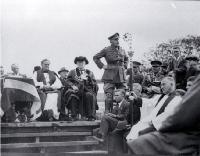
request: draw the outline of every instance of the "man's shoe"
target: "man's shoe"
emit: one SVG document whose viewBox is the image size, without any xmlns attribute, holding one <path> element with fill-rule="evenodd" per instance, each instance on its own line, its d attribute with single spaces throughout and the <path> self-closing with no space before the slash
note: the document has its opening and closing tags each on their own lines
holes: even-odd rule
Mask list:
<svg viewBox="0 0 200 156">
<path fill-rule="evenodd" d="M 94 139 L 98 141 L 103 143 L 104 141 L 104 139 L 102 138 L 96 137 L 98 136 L 93 136 Z"/>
</svg>

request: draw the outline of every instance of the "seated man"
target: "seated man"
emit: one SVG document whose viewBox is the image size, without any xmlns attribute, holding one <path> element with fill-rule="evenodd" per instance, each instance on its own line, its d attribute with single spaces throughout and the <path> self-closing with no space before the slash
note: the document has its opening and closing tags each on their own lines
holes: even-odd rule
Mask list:
<svg viewBox="0 0 200 156">
<path fill-rule="evenodd" d="M 56 73 L 50 70 L 49 69 L 50 61 L 47 59 L 45 59 L 41 61 L 41 69 L 34 73 L 33 77 L 36 87 L 37 85 L 39 95 L 41 100 L 41 109 L 43 113 L 39 120 L 47 120 L 58 119 L 59 117 L 59 111 L 61 103 L 60 98 L 60 91 L 57 89 L 60 89 L 62 85 L 59 79 L 55 74 Z M 43 119 L 43 115 L 45 116 L 51 116 L 50 118 L 44 119 L 45 117 Z M 46 113 L 48 114 L 50 111 L 52 115 L 44 115 Z"/>
<path fill-rule="evenodd" d="M 108 113 L 103 116 L 101 122 L 99 131 L 95 137 L 98 140 L 102 142 L 104 142 L 104 140 L 107 136 L 109 132 L 111 132 L 117 128 L 118 129 L 125 129 L 127 124 L 128 124 L 127 120 L 129 112 L 129 104 L 125 99 L 125 91 L 122 89 L 116 89 L 114 93 L 114 99 L 116 102 L 117 103 L 116 106 L 114 106 L 112 113 Z"/>
<path fill-rule="evenodd" d="M 156 155 L 160 154 L 167 155 L 197 155 L 199 154 L 200 138 L 200 112 L 199 114 L 200 107 L 199 103 L 200 97 L 200 76 L 198 76 L 194 82 L 193 86 L 187 92 L 181 101 L 174 103 L 173 107 L 170 112 L 170 114 L 162 113 L 161 122 L 159 121 L 160 117 L 152 122 L 154 126 L 156 121 L 161 123 L 155 125 L 156 131 L 147 133 L 128 143 L 132 153 L 137 154 L 147 154 Z"/>
<path fill-rule="evenodd" d="M 69 72 L 65 67 L 62 67 L 58 72 L 58 73 L 60 76 L 60 80 L 62 84 L 61 95 L 61 108 L 60 113 L 59 120 L 63 121 L 65 120 L 69 120 L 68 111 L 66 107 L 65 106 L 65 100 L 68 100 L 66 99 L 65 98 L 65 94 L 68 90 L 70 87 L 67 77 Z"/>
<path fill-rule="evenodd" d="M 172 106 L 174 109 L 174 105 L 182 99 L 180 95 L 175 93 L 175 81 L 173 78 L 169 77 L 165 77 L 161 82 L 161 89 L 163 94 L 160 97 L 158 101 L 155 106 L 150 115 L 145 118 L 137 123 L 137 124 L 133 126 L 130 132 L 126 138 L 128 142 L 128 143 L 137 138 L 138 138 L 139 134 L 144 132 L 147 131 L 152 131 L 158 127 L 159 127 L 163 120 L 165 116 L 162 115 L 163 112 L 167 112 L 164 114 L 170 113 Z"/>
<path fill-rule="evenodd" d="M 133 125 L 137 123 L 140 120 L 141 116 L 141 112 L 140 108 L 142 107 L 142 97 L 141 99 L 142 86 L 138 83 L 133 83 L 132 87 L 133 87 L 131 94 L 129 95 L 130 107 L 129 120 L 129 124 Z"/>
<path fill-rule="evenodd" d="M 75 58 L 74 62 L 77 66 L 77 68 L 70 71 L 68 75 L 68 81 L 71 89 L 69 89 L 66 93 L 65 99 L 67 99 L 66 104 L 66 105 L 71 111 L 71 116 L 73 120 L 76 120 L 77 118 L 78 113 L 80 113 L 82 119 L 85 120 L 95 120 L 96 110 L 97 101 L 96 99 L 98 88 L 93 72 L 87 69 L 85 69 L 85 65 L 89 63 L 86 57 L 80 56 Z"/>
<path fill-rule="evenodd" d="M 68 70 L 64 67 L 62 67 L 58 72 L 58 73 L 60 76 L 60 80 L 62 84 L 62 86 L 68 86 L 67 79 L 67 75 L 68 77 L 69 70 Z"/>
<path fill-rule="evenodd" d="M 15 77 L 26 78 L 26 75 L 22 74 L 19 73 L 19 66 L 16 64 L 12 64 L 11 67 L 12 72 L 7 74 L 8 77 Z"/>
</svg>

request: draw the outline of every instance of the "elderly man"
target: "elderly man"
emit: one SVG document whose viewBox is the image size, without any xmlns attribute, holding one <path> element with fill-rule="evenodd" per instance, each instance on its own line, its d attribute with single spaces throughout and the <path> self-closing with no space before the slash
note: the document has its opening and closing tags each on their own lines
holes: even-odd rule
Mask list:
<svg viewBox="0 0 200 156">
<path fill-rule="evenodd" d="M 47 59 L 43 59 L 41 62 L 41 69 L 34 73 L 33 77 L 36 87 L 37 85 L 39 95 L 40 95 L 42 105 L 41 108 L 43 112 L 43 113 L 40 119 L 42 120 L 46 120 L 58 119 L 59 115 L 58 109 L 59 110 L 61 104 L 60 97 L 60 92 L 57 90 L 60 89 L 62 85 L 59 79 L 53 71 L 49 70 L 50 61 Z M 49 114 L 50 111 L 52 115 L 44 115 L 45 114 Z M 48 119 L 43 119 L 47 117 Z M 43 116 L 47 116 L 45 117 Z"/>
<path fill-rule="evenodd" d="M 58 73 L 60 76 L 60 80 L 63 86 L 67 86 L 68 85 L 67 82 L 67 78 L 69 71 L 70 70 L 68 70 L 64 67 L 62 67 L 58 72 Z"/>
<path fill-rule="evenodd" d="M 11 77 L 15 77 L 26 78 L 26 75 L 22 74 L 19 73 L 19 66 L 16 64 L 12 64 L 11 67 L 12 72 L 7 74 L 7 76 Z"/>
<path fill-rule="evenodd" d="M 199 155 L 200 137 L 200 115 L 199 111 L 200 107 L 199 103 L 200 97 L 200 76 L 198 76 L 194 82 L 193 86 L 188 91 L 184 96 L 183 99 L 179 102 L 174 103 L 174 107 L 172 107 L 170 115 L 165 115 L 165 111 L 162 116 L 166 116 L 162 120 L 162 124 L 159 124 L 159 126 L 156 126 L 157 131 L 151 132 L 143 135 L 132 141 L 128 143 L 132 153 L 137 154 L 141 154 L 160 155 L 158 154 L 167 155 Z"/>
<path fill-rule="evenodd" d="M 175 82 L 173 78 L 169 77 L 165 77 L 161 82 L 161 89 L 163 94 L 160 97 L 155 105 L 155 107 L 152 111 L 150 115 L 145 118 L 132 127 L 131 131 L 130 132 L 127 137 L 128 143 L 132 148 L 131 144 L 132 140 L 137 139 L 139 135 L 140 134 L 158 129 L 159 129 L 162 124 L 162 122 L 171 112 L 177 103 L 181 101 L 181 96 L 177 95 L 175 91 Z"/>
<path fill-rule="evenodd" d="M 126 80 L 125 75 L 125 68 L 127 68 L 128 57 L 127 56 L 125 52 L 119 45 L 119 34 L 117 33 L 107 38 L 110 40 L 110 44 L 112 45 L 105 48 L 95 55 L 93 58 L 94 61 L 101 70 L 102 68 L 105 70 L 103 75 L 102 80 L 104 83 L 104 92 L 106 96 L 105 99 L 105 112 L 111 112 L 113 107 L 112 108 L 113 100 L 113 92 L 115 88 L 120 89 L 124 89 L 126 88 L 125 84 Z M 107 65 L 104 65 L 102 61 L 99 59 L 103 58 L 104 57 L 107 63 Z"/>
</svg>

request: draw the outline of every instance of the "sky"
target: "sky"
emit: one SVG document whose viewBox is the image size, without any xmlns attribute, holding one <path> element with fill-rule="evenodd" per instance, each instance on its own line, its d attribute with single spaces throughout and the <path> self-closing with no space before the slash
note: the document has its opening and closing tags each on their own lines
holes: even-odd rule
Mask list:
<svg viewBox="0 0 200 156">
<path fill-rule="evenodd" d="M 31 76 L 34 66 L 39 65 L 42 59 L 47 58 L 51 61 L 50 69 L 57 71 L 64 66 L 70 69 L 75 68 L 74 59 L 77 56 L 86 56 L 89 61 L 88 69 L 92 70 L 97 78 L 100 79 L 104 71 L 99 69 L 93 61 L 93 56 L 105 47 L 110 45 L 107 37 L 117 32 L 122 36 L 128 32 L 133 34 L 133 47 L 135 52 L 133 60 L 140 60 L 144 59 L 143 53 L 148 52 L 151 47 L 155 47 L 157 43 L 165 42 L 171 39 L 179 38 L 188 35 L 200 35 L 200 2 L 192 1 L 136 0 L 1 0 L 1 38 L 0 42 L 1 48 L 1 63 L 5 68 L 5 72 L 10 72 L 10 67 L 13 62 L 19 65 L 21 73 Z M 127 50 L 127 44 L 120 38 L 120 43 L 125 50 Z"/>
</svg>

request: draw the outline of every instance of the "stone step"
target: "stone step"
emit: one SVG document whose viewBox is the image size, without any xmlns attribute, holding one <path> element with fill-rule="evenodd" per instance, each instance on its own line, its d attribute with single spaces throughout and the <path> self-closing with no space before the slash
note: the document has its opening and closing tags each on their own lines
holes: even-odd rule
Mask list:
<svg viewBox="0 0 200 156">
<path fill-rule="evenodd" d="M 1 144 L 1 149 L 8 149 L 23 148 L 32 148 L 37 147 L 35 148 L 50 147 L 55 147 L 70 146 L 76 146 L 91 145 L 96 145 L 100 142 L 96 141 L 71 141 L 67 142 L 47 142 L 25 143 L 15 143 L 5 144 Z"/>
<path fill-rule="evenodd" d="M 92 132 L 50 132 L 52 133 L 47 132 L 43 132 L 41 133 L 15 133 L 5 134 L 1 134 L 1 138 L 16 138 L 31 137 L 45 137 L 49 136 L 47 137 L 54 136 L 88 136 L 92 135 Z"/>
</svg>

